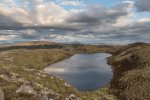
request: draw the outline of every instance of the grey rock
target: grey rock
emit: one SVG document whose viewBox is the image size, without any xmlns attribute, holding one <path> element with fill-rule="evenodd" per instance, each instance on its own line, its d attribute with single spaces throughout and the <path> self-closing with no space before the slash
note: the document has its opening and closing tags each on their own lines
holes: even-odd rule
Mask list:
<svg viewBox="0 0 150 100">
<path fill-rule="evenodd" d="M 50 77 L 53 81 L 54 77 L 53 76 Z"/>
<path fill-rule="evenodd" d="M 0 75 L 1 78 L 9 82 L 24 82 L 25 80 L 19 76 L 19 75 L 14 73 L 10 73 L 10 75 L 8 75 L 4 74 Z"/>
<path fill-rule="evenodd" d="M 51 98 L 50 99 L 47 95 L 37 94 L 39 95 L 35 95 L 33 99 L 34 100 L 55 100 Z"/>
<path fill-rule="evenodd" d="M 37 93 L 31 86 L 23 84 L 23 86 L 22 84 L 18 90 L 16 90 L 16 93 L 23 94 L 37 94 Z"/>
<path fill-rule="evenodd" d="M 65 84 L 65 87 L 70 87 L 71 85 L 69 83 L 65 82 L 64 86 Z"/>
<path fill-rule="evenodd" d="M 0 76 L 1 78 L 7 81 L 10 81 L 10 79 L 8 75 L 3 74 L 1 75 Z"/>
<path fill-rule="evenodd" d="M 23 70 L 31 72 L 35 71 L 35 69 L 27 68 L 23 69 Z"/>
<path fill-rule="evenodd" d="M 40 70 L 38 71 L 42 74 L 44 74 L 46 73 L 42 70 Z"/>
<path fill-rule="evenodd" d="M 48 95 L 45 95 L 41 97 L 41 100 L 48 100 L 50 99 L 46 96 Z"/>
<path fill-rule="evenodd" d="M 14 57 L 9 58 L 11 57 L 7 58 L 4 58 L 5 60 L 10 62 L 13 63 L 14 61 Z"/>
<path fill-rule="evenodd" d="M 5 100 L 4 97 L 4 93 L 1 87 L 0 88 L 0 100 Z"/>
<path fill-rule="evenodd" d="M 71 93 L 69 97 L 72 99 L 77 97 L 75 96 L 77 95 L 72 94 Z"/>
<path fill-rule="evenodd" d="M 42 95 L 56 95 L 57 93 L 53 90 L 45 87 L 45 88 L 42 89 L 41 92 Z"/>
<path fill-rule="evenodd" d="M 69 94 L 66 98 L 65 100 L 81 100 L 78 98 L 77 97 L 75 94 Z"/>
</svg>

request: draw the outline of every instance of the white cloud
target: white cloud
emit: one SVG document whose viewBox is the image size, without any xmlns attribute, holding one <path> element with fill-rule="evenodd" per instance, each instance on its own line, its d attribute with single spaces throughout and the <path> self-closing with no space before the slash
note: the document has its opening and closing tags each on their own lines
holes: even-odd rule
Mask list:
<svg viewBox="0 0 150 100">
<path fill-rule="evenodd" d="M 2 0 L 0 3 L 0 29 L 11 30 L 15 30 L 10 32 L 6 31 L 0 31 L 0 40 L 7 40 L 18 39 L 18 41 L 25 40 L 42 40 L 47 39 L 45 40 L 62 41 L 68 41 L 72 42 L 77 40 L 87 42 L 94 41 L 92 42 L 97 42 L 97 41 L 101 42 L 109 40 L 114 42 L 116 41 L 123 40 L 127 42 L 138 39 L 140 39 L 139 37 L 149 36 L 150 31 L 149 26 L 150 18 L 134 19 L 134 12 L 132 11 L 134 2 L 125 1 L 121 3 L 115 5 L 109 8 L 107 8 L 99 4 L 89 5 L 83 8 L 73 7 L 67 10 L 64 5 L 75 6 L 82 6 L 83 4 L 76 0 L 57 0 L 62 1 L 61 4 L 57 2 L 46 2 L 43 0 L 16 0 Z M 12 35 L 18 36 L 15 39 Z"/>
<path fill-rule="evenodd" d="M 12 19 L 17 21 L 18 22 L 23 24 L 24 25 L 47 25 L 56 24 L 62 22 L 63 22 L 64 18 L 67 14 L 67 11 L 63 9 L 63 8 L 56 4 L 52 2 L 46 3 L 46 5 L 43 1 L 44 0 L 26 0 L 22 2 L 31 6 L 22 6 L 24 7 L 16 6 L 12 6 L 8 7 L 4 5 L 6 5 L 4 2 L 3 6 L 0 6 L 0 14 L 2 14 L 11 18 Z M 12 1 L 10 1 L 10 3 L 15 3 Z M 15 4 L 17 5 L 16 1 Z M 23 0 L 19 1 L 21 2 Z"/>
<path fill-rule="evenodd" d="M 80 2 L 76 0 L 60 0 L 63 2 L 60 4 L 64 5 L 77 6 L 81 5 L 81 2 Z"/>
<path fill-rule="evenodd" d="M 7 41 L 15 39 L 16 36 L 14 35 L 7 35 L 9 36 L 5 35 L 1 35 L 0 37 L 0 41 L 3 40 L 7 40 Z"/>
<path fill-rule="evenodd" d="M 80 4 L 80 2 L 74 1 L 65 1 L 61 3 L 63 4 L 61 5 L 68 5 L 75 6 L 79 6 Z"/>
<path fill-rule="evenodd" d="M 150 22 L 150 18 L 142 18 L 137 21 L 139 22 L 144 22 L 142 23 L 149 22 Z"/>
<path fill-rule="evenodd" d="M 0 40 L 9 40 L 11 38 L 8 36 L 0 36 Z"/>
<path fill-rule="evenodd" d="M 134 19 L 131 17 L 135 16 L 131 13 L 131 14 L 126 15 L 128 16 L 122 16 L 116 20 L 116 23 L 112 24 L 112 26 L 117 27 L 124 27 L 130 25 L 132 25 L 130 24 L 134 22 Z"/>
</svg>

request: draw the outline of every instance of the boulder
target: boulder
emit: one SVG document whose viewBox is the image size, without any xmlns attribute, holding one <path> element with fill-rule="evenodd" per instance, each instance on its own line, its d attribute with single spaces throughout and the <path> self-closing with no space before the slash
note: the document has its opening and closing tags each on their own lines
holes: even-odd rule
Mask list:
<svg viewBox="0 0 150 100">
<path fill-rule="evenodd" d="M 70 94 L 64 99 L 67 100 L 81 100 L 78 98 L 77 97 L 75 94 Z"/>
<path fill-rule="evenodd" d="M 4 74 L 0 75 L 0 77 L 4 80 L 9 82 L 10 80 L 9 76 Z"/>
<path fill-rule="evenodd" d="M 1 87 L 0 88 L 0 100 L 5 100 L 4 97 L 4 93 Z"/>
<path fill-rule="evenodd" d="M 57 93 L 53 90 L 46 87 L 45 87 L 39 92 L 43 95 L 55 95 L 55 96 L 60 94 Z"/>
<path fill-rule="evenodd" d="M 0 79 L 1 78 L 9 82 L 24 82 L 26 81 L 22 78 L 20 77 L 22 76 L 18 76 L 20 75 L 13 73 L 8 74 L 10 75 L 2 74 L 0 75 Z"/>
<path fill-rule="evenodd" d="M 48 95 L 45 95 L 41 97 L 41 100 L 48 100 L 50 99 L 46 96 Z"/>
<path fill-rule="evenodd" d="M 25 84 L 23 84 L 23 86 L 22 84 L 18 90 L 16 90 L 16 93 L 23 94 L 34 94 L 34 95 L 38 93 L 30 86 Z"/>
<path fill-rule="evenodd" d="M 66 82 L 64 83 L 65 87 L 70 87 L 72 86 L 68 83 Z"/>
</svg>

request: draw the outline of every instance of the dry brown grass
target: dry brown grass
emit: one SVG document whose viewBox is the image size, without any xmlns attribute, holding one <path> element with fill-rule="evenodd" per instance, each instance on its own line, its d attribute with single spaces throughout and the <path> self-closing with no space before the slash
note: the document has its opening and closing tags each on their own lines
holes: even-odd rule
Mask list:
<svg viewBox="0 0 150 100">
<path fill-rule="evenodd" d="M 116 95 L 117 95 L 119 99 L 124 100 L 148 100 L 150 97 L 150 46 L 149 44 L 145 44 L 141 43 L 143 44 L 132 44 L 124 47 L 117 51 L 116 50 L 116 54 L 110 58 L 109 59 L 109 63 L 113 65 L 114 76 L 111 83 L 111 88 Z"/>
</svg>

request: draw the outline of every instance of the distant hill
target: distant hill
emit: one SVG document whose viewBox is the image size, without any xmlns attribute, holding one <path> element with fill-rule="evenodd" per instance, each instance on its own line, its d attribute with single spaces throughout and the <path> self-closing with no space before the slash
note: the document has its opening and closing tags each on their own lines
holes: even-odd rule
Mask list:
<svg viewBox="0 0 150 100">
<path fill-rule="evenodd" d="M 33 41 L 31 42 L 24 42 L 18 43 L 14 43 L 10 44 L 12 43 L 8 44 L 4 44 L 0 45 L 0 47 L 4 47 L 17 46 L 36 46 L 49 45 L 59 45 L 59 43 L 46 41 Z"/>
<path fill-rule="evenodd" d="M 55 42 L 41 41 L 34 41 L 30 42 L 26 42 L 18 43 L 10 44 L 6 44 L 0 45 L 0 51 L 3 51 L 17 49 L 31 49 L 29 50 L 34 49 L 46 49 L 57 48 L 61 48 L 65 46 L 65 44 L 55 43 Z"/>
</svg>

